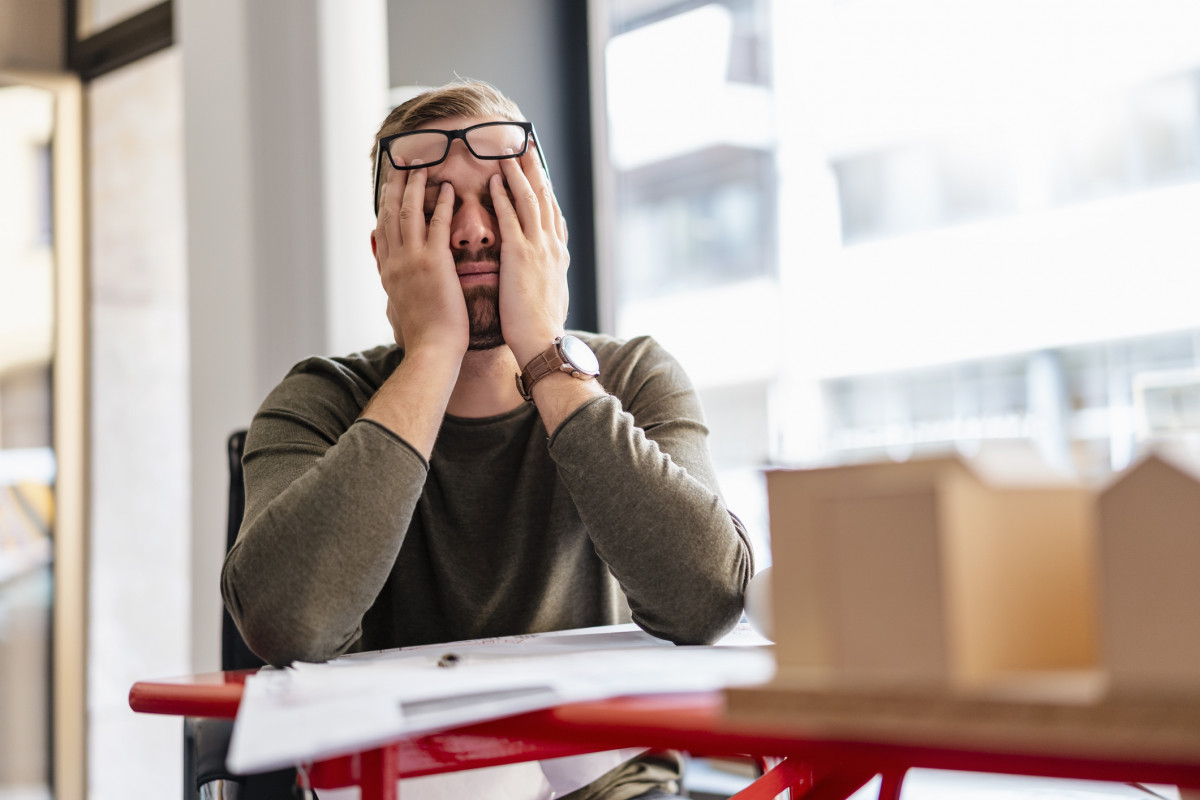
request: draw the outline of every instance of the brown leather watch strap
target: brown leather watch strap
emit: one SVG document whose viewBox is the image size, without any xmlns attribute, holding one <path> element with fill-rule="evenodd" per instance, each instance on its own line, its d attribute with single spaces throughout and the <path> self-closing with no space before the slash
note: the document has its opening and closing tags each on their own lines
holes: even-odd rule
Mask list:
<svg viewBox="0 0 1200 800">
<path fill-rule="evenodd" d="M 560 339 L 556 339 L 548 348 L 530 360 L 516 378 L 518 390 L 526 401 L 533 403 L 531 391 L 534 385 L 540 380 L 552 373 L 559 370 L 566 363 L 559 350 Z"/>
<path fill-rule="evenodd" d="M 569 333 L 557 338 L 545 351 L 532 358 L 516 378 L 517 389 L 526 401 L 533 403 L 531 390 L 537 382 L 553 372 L 562 372 L 580 380 L 592 380 L 599 376 L 599 362 L 586 343 Z"/>
</svg>

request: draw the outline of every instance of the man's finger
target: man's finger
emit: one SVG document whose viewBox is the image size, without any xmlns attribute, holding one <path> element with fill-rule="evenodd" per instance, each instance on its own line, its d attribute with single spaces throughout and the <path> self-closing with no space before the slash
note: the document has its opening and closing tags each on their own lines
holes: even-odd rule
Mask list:
<svg viewBox="0 0 1200 800">
<path fill-rule="evenodd" d="M 392 176 L 382 187 L 380 210 L 377 221 L 378 239 L 386 241 L 390 247 L 402 247 L 403 241 L 399 225 L 399 204 L 401 191 Z"/>
<path fill-rule="evenodd" d="M 453 217 L 453 211 L 455 194 L 452 185 L 449 181 L 445 181 L 439 186 L 437 201 L 428 228 L 428 241 L 437 246 L 448 248 L 449 244 L 451 222 Z"/>
<path fill-rule="evenodd" d="M 391 246 L 398 247 L 403 245 L 403 233 L 400 227 L 400 211 L 407 181 L 407 175 L 406 171 L 391 169 L 388 164 L 388 174 L 381 188 L 380 209 L 377 221 L 377 227 L 383 235 L 379 238 L 386 238 Z"/>
<path fill-rule="evenodd" d="M 501 174 L 494 174 L 489 181 L 489 188 L 493 205 L 500 228 L 501 239 L 516 242 L 522 233 L 520 220 L 507 191 Z"/>
<path fill-rule="evenodd" d="M 530 184 L 520 164 L 516 163 L 519 159 L 506 158 L 500 161 L 501 167 L 508 184 L 508 189 L 512 196 L 514 206 L 522 228 L 528 236 L 532 236 L 541 226 L 540 204 L 536 193 Z"/>
<path fill-rule="evenodd" d="M 523 173 L 539 201 L 540 221 L 544 230 L 557 232 L 557 228 L 554 211 L 557 204 L 549 178 L 542 169 L 540 159 L 531 147 L 520 159 Z"/>
<path fill-rule="evenodd" d="M 558 236 L 563 245 L 567 245 L 569 240 L 569 235 L 565 219 L 556 200 L 555 205 L 555 229 Z"/>
<path fill-rule="evenodd" d="M 568 232 L 566 222 L 560 206 L 555 195 L 551 190 L 550 197 L 552 205 L 553 228 L 562 244 L 566 245 L 568 241 Z M 552 189 L 552 184 L 549 184 L 547 175 L 547 185 Z M 541 173 L 545 176 L 544 172 Z"/>
<path fill-rule="evenodd" d="M 424 197 L 427 180 L 427 169 L 415 169 L 399 171 L 406 173 L 405 184 L 399 211 L 399 226 L 405 243 L 415 246 L 420 246 L 425 242 L 426 230 L 424 215 Z M 420 159 L 413 159 L 410 165 L 416 166 L 422 163 Z"/>
<path fill-rule="evenodd" d="M 386 235 L 379 226 L 370 233 L 374 258 L 381 278 L 383 274 L 383 265 L 387 263 L 390 256 L 391 246 Z"/>
</svg>

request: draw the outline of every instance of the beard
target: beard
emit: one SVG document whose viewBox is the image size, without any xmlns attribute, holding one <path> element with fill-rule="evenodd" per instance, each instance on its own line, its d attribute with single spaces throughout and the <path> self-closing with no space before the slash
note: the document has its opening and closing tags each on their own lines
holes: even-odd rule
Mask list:
<svg viewBox="0 0 1200 800">
<path fill-rule="evenodd" d="M 464 297 L 467 307 L 469 322 L 469 337 L 468 350 L 479 351 L 497 348 L 505 344 L 501 326 L 498 299 L 498 286 L 472 286 L 464 289 Z M 465 261 L 487 261 L 499 265 L 500 249 L 498 245 L 471 252 L 455 251 L 455 264 Z"/>
<path fill-rule="evenodd" d="M 464 289 L 464 296 L 467 306 L 469 321 L 469 337 L 468 350 L 476 351 L 493 349 L 506 344 L 501 329 L 498 301 L 498 288 L 494 286 L 476 286 Z"/>
</svg>

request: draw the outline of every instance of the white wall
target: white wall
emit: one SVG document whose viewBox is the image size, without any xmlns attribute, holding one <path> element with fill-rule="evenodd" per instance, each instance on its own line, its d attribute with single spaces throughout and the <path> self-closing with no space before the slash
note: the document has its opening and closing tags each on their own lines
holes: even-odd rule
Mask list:
<svg viewBox="0 0 1200 800">
<path fill-rule="evenodd" d="M 170 48 L 93 81 L 87 88 L 88 114 L 90 313 L 90 519 L 88 549 L 88 639 L 87 643 L 88 797 L 99 800 L 129 796 L 160 796 L 180 781 L 180 720 L 135 715 L 128 706 L 128 688 L 138 679 L 188 671 L 190 602 L 188 518 L 186 267 L 184 257 L 179 48 Z"/>
</svg>

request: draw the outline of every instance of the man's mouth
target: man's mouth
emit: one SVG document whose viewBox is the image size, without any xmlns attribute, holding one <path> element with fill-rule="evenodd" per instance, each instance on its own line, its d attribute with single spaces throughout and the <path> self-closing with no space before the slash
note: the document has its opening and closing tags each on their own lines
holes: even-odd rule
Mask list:
<svg viewBox="0 0 1200 800">
<path fill-rule="evenodd" d="M 472 250 L 459 250 L 454 253 L 456 270 L 460 280 L 468 283 L 495 280 L 484 277 L 489 275 L 498 276 L 500 260 L 500 249 L 498 245 L 482 247 Z"/>
<path fill-rule="evenodd" d="M 471 261 L 457 264 L 456 269 L 459 276 L 461 277 L 473 275 L 498 274 L 499 270 L 499 263 L 491 261 Z"/>
</svg>

